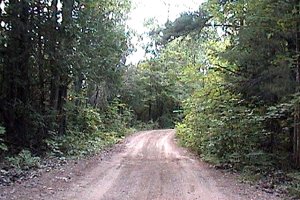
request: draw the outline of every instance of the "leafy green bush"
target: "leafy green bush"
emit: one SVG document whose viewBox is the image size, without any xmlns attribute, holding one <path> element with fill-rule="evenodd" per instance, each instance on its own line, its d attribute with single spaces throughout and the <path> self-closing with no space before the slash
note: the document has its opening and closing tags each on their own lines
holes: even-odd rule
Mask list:
<svg viewBox="0 0 300 200">
<path fill-rule="evenodd" d="M 40 164 L 41 160 L 39 157 L 33 156 L 29 150 L 22 150 L 18 155 L 11 157 L 6 157 L 6 159 L 8 163 L 10 166 L 20 170 L 27 170 L 27 169 L 40 167 Z"/>
<path fill-rule="evenodd" d="M 256 110 L 244 106 L 240 100 L 239 96 L 231 93 L 222 86 L 222 81 L 213 76 L 213 74 L 208 76 L 208 80 L 204 88 L 202 88 L 194 93 L 185 103 L 185 117 L 182 123 L 177 124 L 177 135 L 180 139 L 182 144 L 192 149 L 200 154 L 206 160 L 218 163 L 229 163 L 232 165 L 237 167 L 246 162 L 252 162 L 247 155 L 257 151 L 258 147 L 265 136 L 262 126 L 262 119 Z"/>
<path fill-rule="evenodd" d="M 107 109 L 107 110 L 101 113 L 96 109 L 90 107 L 86 108 L 81 108 L 71 104 L 68 105 L 68 111 L 67 115 L 68 119 L 68 129 L 65 135 L 56 135 L 51 139 L 47 139 L 46 143 L 53 154 L 57 156 L 67 155 L 70 156 L 79 156 L 92 154 L 99 151 L 105 147 L 115 143 L 124 138 L 127 133 L 130 132 L 129 128 L 132 118 L 132 113 L 128 108 L 117 99 L 115 99 Z"/>
<path fill-rule="evenodd" d="M 97 110 L 91 107 L 83 108 L 78 107 L 73 104 L 70 103 L 66 106 L 68 106 L 67 119 L 68 117 L 68 128 L 72 130 L 70 131 L 75 131 L 82 132 L 86 134 L 91 133 L 96 131 L 100 131 L 105 129 L 104 123 L 103 122 L 103 118 Z"/>
<path fill-rule="evenodd" d="M 4 139 L 3 141 L 2 137 L 5 133 L 5 128 L 1 126 L 0 127 L 0 152 L 3 151 L 7 151 L 8 149 L 4 142 Z"/>
<path fill-rule="evenodd" d="M 105 147 L 115 143 L 121 138 L 119 137 L 118 137 L 116 133 L 112 132 L 111 133 L 107 132 L 102 132 L 98 131 L 91 133 L 87 134 L 81 133 L 83 132 L 72 131 L 68 131 L 66 135 L 57 137 L 52 142 L 58 143 L 57 144 L 58 149 L 53 152 L 62 152 L 62 154 L 70 156 L 76 156 L 89 155 L 99 151 Z"/>
<path fill-rule="evenodd" d="M 111 103 L 107 110 L 106 111 L 103 120 L 105 127 L 106 130 L 116 132 L 122 135 L 126 132 L 126 129 L 130 127 L 132 123 L 133 117 L 132 111 L 126 106 L 126 104 L 121 103 L 119 99 L 115 98 Z"/>
</svg>

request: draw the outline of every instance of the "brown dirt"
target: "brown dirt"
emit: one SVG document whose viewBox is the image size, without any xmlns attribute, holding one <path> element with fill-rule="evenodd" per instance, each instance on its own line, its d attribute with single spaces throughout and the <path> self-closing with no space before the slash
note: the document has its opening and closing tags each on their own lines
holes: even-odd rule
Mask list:
<svg viewBox="0 0 300 200">
<path fill-rule="evenodd" d="M 174 138 L 175 130 L 157 130 L 155 131 L 147 131 L 138 133 L 126 139 L 124 143 L 117 145 L 112 153 L 101 155 L 71 163 L 63 167 L 44 174 L 40 177 L 34 178 L 30 180 L 14 184 L 13 186 L 0 187 L 0 199 L 42 200 L 197 200 L 224 200 L 255 199 L 260 200 L 281 199 L 273 194 L 269 194 L 255 188 L 254 186 L 238 183 L 236 179 L 236 175 L 229 174 L 213 169 L 208 165 L 200 161 L 184 149 L 177 146 Z"/>
</svg>

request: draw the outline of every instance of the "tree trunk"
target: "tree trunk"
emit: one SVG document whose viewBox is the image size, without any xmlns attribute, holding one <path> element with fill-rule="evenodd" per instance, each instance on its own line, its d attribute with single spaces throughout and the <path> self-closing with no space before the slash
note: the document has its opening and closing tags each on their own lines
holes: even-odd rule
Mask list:
<svg viewBox="0 0 300 200">
<path fill-rule="evenodd" d="M 29 127 L 27 126 L 28 122 L 29 108 L 28 110 L 30 93 L 29 62 L 31 46 L 30 37 L 28 31 L 30 27 L 29 18 L 29 7 L 27 1 L 21 1 L 11 0 L 8 5 L 11 10 L 6 17 L 5 21 L 11 25 L 11 29 L 7 31 L 7 40 L 6 47 L 3 51 L 3 86 L 3 104 L 0 105 L 1 115 L 8 133 L 8 141 L 20 146 L 28 146 L 29 142 L 28 138 L 28 134 L 30 134 Z"/>
</svg>

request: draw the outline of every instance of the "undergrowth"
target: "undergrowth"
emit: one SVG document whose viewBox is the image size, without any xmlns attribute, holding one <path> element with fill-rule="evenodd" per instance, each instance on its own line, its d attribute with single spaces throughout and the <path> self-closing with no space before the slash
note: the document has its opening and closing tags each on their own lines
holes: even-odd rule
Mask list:
<svg viewBox="0 0 300 200">
<path fill-rule="evenodd" d="M 54 135 L 53 139 L 48 139 L 46 142 L 52 154 L 58 156 L 63 155 L 75 157 L 86 155 L 90 155 L 100 151 L 101 150 L 106 147 L 115 144 L 121 140 L 132 131 L 130 128 L 132 117 L 131 111 L 123 104 L 116 99 L 103 112 L 90 107 L 82 109 L 78 108 L 73 105 L 69 105 L 68 120 L 69 124 L 67 125 L 68 129 L 66 135 Z"/>
<path fill-rule="evenodd" d="M 5 158 L 7 163 L 9 164 L 9 166 L 18 170 L 27 170 L 40 167 L 41 159 L 41 158 L 37 156 L 33 156 L 31 152 L 28 150 L 23 150 L 18 154 L 13 156 L 9 156 Z"/>
<path fill-rule="evenodd" d="M 275 109 L 270 108 L 265 105 L 247 105 L 242 99 L 240 95 L 233 93 L 224 87 L 222 80 L 217 80 L 213 77 L 207 77 L 211 78 L 201 90 L 197 91 L 189 98 L 185 101 L 184 108 L 184 120 L 176 125 L 177 136 L 181 144 L 195 152 L 205 161 L 213 164 L 218 168 L 239 172 L 242 176 L 243 181 L 257 183 L 265 190 L 274 192 L 279 188 L 282 191 L 293 191 L 293 196 L 299 189 L 299 185 L 297 180 L 286 175 L 293 169 L 292 163 L 288 162 L 291 158 L 289 137 L 290 133 L 288 116 L 286 106 L 282 106 Z M 222 92 L 219 91 L 222 87 Z"/>
<path fill-rule="evenodd" d="M 128 135 L 139 130 L 146 130 L 158 128 L 158 122 L 152 122 L 146 123 L 133 120 L 133 112 L 117 99 L 116 98 L 108 107 L 102 110 L 96 109 L 92 107 L 86 107 L 84 108 L 76 106 L 72 103 L 67 103 L 67 129 L 66 134 L 62 135 L 57 134 L 57 130 L 49 131 L 52 136 L 44 140 L 46 152 L 42 155 L 35 154 L 28 149 L 21 150 L 18 154 L 14 154 L 5 157 L 2 161 L 1 168 L 9 169 L 10 168 L 19 171 L 32 169 L 40 167 L 40 164 L 44 158 L 47 159 L 48 157 L 57 158 L 78 158 L 89 155 L 93 155 L 108 147 L 109 147 L 121 141 Z M 0 150 L 3 151 L 7 149 L 1 142 L 1 135 L 5 130 L 0 127 Z"/>
<path fill-rule="evenodd" d="M 57 134 L 55 130 L 50 132 L 52 136 L 44 140 L 45 148 L 47 150 L 42 157 L 32 153 L 29 149 L 22 150 L 17 154 L 5 157 L 2 166 L 5 165 L 5 168 L 11 168 L 19 170 L 26 170 L 39 167 L 42 158 L 52 157 L 63 158 L 79 158 L 83 156 L 95 154 L 108 147 L 119 142 L 136 129 L 131 129 L 132 112 L 123 104 L 116 99 L 106 109 L 101 111 L 91 107 L 84 108 L 75 106 L 73 103 L 67 104 L 67 129 L 66 134 L 62 135 Z M 2 129 L 0 129 L 0 149 L 5 151 L 5 146 L 1 146 L 1 133 Z"/>
</svg>

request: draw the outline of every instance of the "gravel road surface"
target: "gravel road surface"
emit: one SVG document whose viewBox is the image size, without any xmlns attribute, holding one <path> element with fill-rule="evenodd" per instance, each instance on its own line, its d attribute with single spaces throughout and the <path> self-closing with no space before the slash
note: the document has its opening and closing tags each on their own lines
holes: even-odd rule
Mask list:
<svg viewBox="0 0 300 200">
<path fill-rule="evenodd" d="M 37 179 L 3 190 L 6 195 L 2 195 L 4 199 L 22 199 L 69 200 L 221 200 L 258 199 L 260 200 L 281 199 L 273 194 L 268 194 L 248 185 L 237 183 L 236 178 L 219 171 L 200 161 L 194 156 L 186 150 L 176 145 L 174 130 L 156 130 L 140 132 L 129 137 L 122 145 L 121 150 L 114 152 L 108 159 L 98 159 L 94 158 L 87 161 L 83 161 L 55 172 L 51 172 Z M 32 187 L 28 187 L 31 183 Z"/>
</svg>

